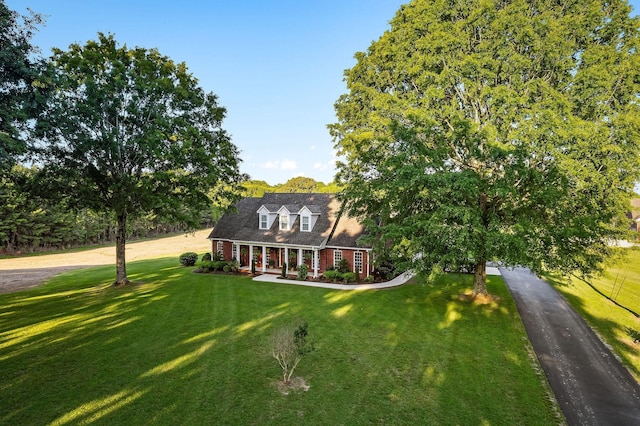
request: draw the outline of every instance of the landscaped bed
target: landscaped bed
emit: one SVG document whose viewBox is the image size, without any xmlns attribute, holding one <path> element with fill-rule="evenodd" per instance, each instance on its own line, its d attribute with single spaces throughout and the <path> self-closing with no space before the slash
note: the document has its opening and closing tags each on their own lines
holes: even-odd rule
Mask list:
<svg viewBox="0 0 640 426">
<path fill-rule="evenodd" d="M 470 276 L 448 275 L 435 284 L 418 283 L 384 291 L 341 291 L 259 282 L 241 276 L 191 273 L 193 268 L 181 267 L 174 258 L 130 263 L 128 267 L 131 286 L 113 288 L 113 266 L 65 273 L 41 288 L 0 296 L 0 424 L 71 424 L 97 422 L 105 424 L 462 424 L 550 424 L 559 423 L 543 376 L 535 370 L 536 363 L 510 295 L 499 277 L 488 277 L 489 290 L 501 299 L 484 305 L 465 302 L 458 297 L 471 287 Z M 304 357 L 295 372 L 300 388 L 284 395 L 278 383 L 281 373 L 269 350 L 272 330 L 300 319 L 307 321 L 316 350 Z"/>
</svg>

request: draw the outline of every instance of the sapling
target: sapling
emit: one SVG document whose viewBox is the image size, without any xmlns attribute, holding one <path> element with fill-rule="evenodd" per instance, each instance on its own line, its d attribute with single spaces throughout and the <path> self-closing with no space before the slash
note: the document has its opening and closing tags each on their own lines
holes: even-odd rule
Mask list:
<svg viewBox="0 0 640 426">
<path fill-rule="evenodd" d="M 296 367 L 304 355 L 314 350 L 314 345 L 308 339 L 308 326 L 307 322 L 303 322 L 294 329 L 288 326 L 281 327 L 274 331 L 272 338 L 272 356 L 275 358 L 282 370 L 282 379 L 285 384 L 289 383 Z"/>
</svg>

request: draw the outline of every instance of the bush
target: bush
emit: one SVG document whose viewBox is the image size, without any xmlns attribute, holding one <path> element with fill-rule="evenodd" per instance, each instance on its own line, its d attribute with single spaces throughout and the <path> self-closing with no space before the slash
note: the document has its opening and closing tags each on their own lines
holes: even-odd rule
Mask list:
<svg viewBox="0 0 640 426">
<path fill-rule="evenodd" d="M 209 260 L 210 261 L 203 261 L 201 267 L 201 268 L 203 271 L 204 272 L 209 272 L 214 270 L 213 263 L 213 262 Z"/>
<path fill-rule="evenodd" d="M 240 265 L 238 261 L 234 260 L 230 261 L 229 260 L 228 264 L 230 268 L 230 272 L 236 273 L 239 272 L 240 268 Z"/>
<path fill-rule="evenodd" d="M 281 277 L 284 278 L 286 278 L 287 274 L 287 265 L 288 264 L 284 263 L 282 265 Z"/>
<path fill-rule="evenodd" d="M 356 273 L 352 272 L 347 272 L 343 274 L 342 273 L 342 277 L 346 283 L 348 283 L 356 281 Z"/>
<path fill-rule="evenodd" d="M 298 272 L 297 279 L 300 280 L 306 280 L 307 275 L 308 271 L 308 266 L 305 264 L 300 264 L 298 268 Z"/>
<path fill-rule="evenodd" d="M 335 270 L 327 270 L 324 272 L 324 276 L 327 280 L 332 281 L 342 280 L 342 274 L 339 272 Z"/>
<path fill-rule="evenodd" d="M 284 326 L 274 331 L 272 335 L 272 345 L 271 347 L 272 355 L 277 361 L 282 370 L 282 378 L 284 383 L 289 383 L 295 369 L 303 356 L 315 350 L 314 344 L 309 339 L 308 324 L 305 321 L 294 328 Z"/>
<path fill-rule="evenodd" d="M 187 252 L 180 255 L 179 258 L 180 263 L 184 266 L 194 266 L 198 259 L 198 254 L 193 252 Z"/>
<path fill-rule="evenodd" d="M 212 257 L 211 253 L 205 253 L 202 257 L 202 262 L 209 261 L 213 260 L 212 259 Z"/>
<path fill-rule="evenodd" d="M 365 277 L 364 281 L 368 283 L 373 283 L 374 281 L 374 276 L 372 275 L 367 275 L 369 276 Z"/>
<path fill-rule="evenodd" d="M 349 265 L 348 260 L 343 258 L 343 259 L 340 260 L 337 270 L 341 273 L 344 273 L 351 272 Z"/>
</svg>

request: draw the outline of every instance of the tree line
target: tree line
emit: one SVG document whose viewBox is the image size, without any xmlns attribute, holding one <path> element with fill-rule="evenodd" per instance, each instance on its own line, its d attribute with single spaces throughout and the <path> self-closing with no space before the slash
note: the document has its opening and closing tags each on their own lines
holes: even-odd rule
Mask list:
<svg viewBox="0 0 640 426">
<path fill-rule="evenodd" d="M 55 199 L 41 194 L 39 190 L 35 188 L 37 169 L 17 165 L 1 178 L 0 189 L 0 254 L 7 254 L 11 255 L 65 249 L 89 245 L 115 243 L 116 226 L 113 216 L 106 212 L 97 212 L 87 208 L 78 206 L 71 198 L 63 196 Z M 127 225 L 127 237 L 135 239 L 188 231 L 189 227 L 182 223 L 170 223 L 150 213 L 130 221 Z M 199 228 L 212 226 L 221 213 L 221 209 L 213 207 L 200 215 Z"/>
<path fill-rule="evenodd" d="M 38 167 L 28 168 L 22 165 L 16 165 L 0 179 L 0 254 L 20 254 L 65 249 L 96 244 L 115 243 L 116 228 L 114 218 L 108 212 L 97 212 L 84 207 L 78 207 L 73 199 L 62 195 L 53 199 L 37 188 Z M 240 196 L 252 196 L 259 197 L 268 192 L 305 192 L 336 193 L 340 189 L 337 183 L 325 184 L 306 177 L 295 177 L 282 184 L 271 185 L 262 180 L 249 180 L 243 183 Z M 188 231 L 189 227 L 183 223 L 170 223 L 149 212 L 127 223 L 127 236 L 134 239 Z M 224 207 L 212 205 L 210 209 L 201 212 L 198 228 L 212 227 L 224 211 Z"/>
</svg>

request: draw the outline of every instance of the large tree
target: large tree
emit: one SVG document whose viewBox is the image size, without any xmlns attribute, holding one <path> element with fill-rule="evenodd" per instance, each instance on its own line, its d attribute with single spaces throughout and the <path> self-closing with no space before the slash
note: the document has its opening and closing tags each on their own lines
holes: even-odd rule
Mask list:
<svg viewBox="0 0 640 426">
<path fill-rule="evenodd" d="M 640 34 L 638 18 L 631 18 L 627 1 L 573 0 L 415 0 L 401 8 L 390 22 L 390 28 L 364 52 L 356 53 L 357 64 L 345 73 L 349 91 L 336 102 L 338 122 L 329 126 L 343 160 L 337 174 L 347 185 L 342 197 L 352 213 L 365 218 L 376 240 L 396 257 L 409 260 L 406 266 L 430 272 L 435 266 L 452 269 L 470 262 L 474 273 L 474 295 L 486 294 L 485 260 L 496 259 L 511 265 L 525 265 L 537 272 L 544 269 L 589 274 L 597 270 L 612 251 L 611 240 L 625 237 L 629 197 L 640 174 Z"/>
<path fill-rule="evenodd" d="M 127 218 L 150 213 L 196 227 L 202 212 L 210 208 L 213 200 L 208 193 L 211 188 L 219 188 L 212 198 L 233 199 L 243 178 L 239 171 L 238 151 L 221 125 L 226 112 L 213 93 L 205 93 L 183 63 L 177 64 L 153 49 L 118 47 L 114 37 L 100 34 L 97 41 L 89 41 L 83 46 L 72 44 L 67 51 L 55 49 L 51 61 L 54 72 L 50 82 L 54 90 L 37 123 L 38 144 L 36 148 L 43 166 L 43 187 L 54 187 L 74 197 L 79 205 L 99 211 L 112 212 L 117 223 L 116 248 L 116 285 L 127 284 L 125 252 Z"/>
<path fill-rule="evenodd" d="M 0 0 L 0 172 L 6 172 L 15 161 L 16 157 L 26 152 L 26 145 L 24 137 L 29 118 L 33 118 L 37 96 L 37 81 L 39 70 L 40 60 L 35 57 L 36 49 L 31 44 L 31 39 L 36 28 L 43 22 L 41 15 L 33 13 L 29 16 L 21 16 L 7 7 L 4 1 Z"/>
</svg>

